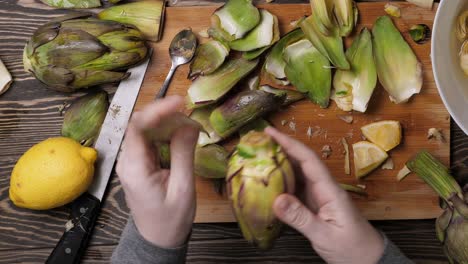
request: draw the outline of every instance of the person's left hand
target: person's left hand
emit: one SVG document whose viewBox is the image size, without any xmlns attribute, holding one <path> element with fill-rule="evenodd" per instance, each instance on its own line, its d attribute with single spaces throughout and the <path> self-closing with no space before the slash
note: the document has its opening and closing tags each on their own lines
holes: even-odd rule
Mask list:
<svg viewBox="0 0 468 264">
<path fill-rule="evenodd" d="M 116 169 L 125 193 L 126 200 L 138 230 L 145 239 L 157 246 L 165 248 L 173 248 L 183 245 L 187 239 L 191 229 L 195 213 L 196 205 L 193 169 L 194 151 L 197 141 L 199 131 L 191 127 L 184 127 L 177 130 L 172 137 L 170 146 L 171 156 L 171 170 L 160 169 L 158 156 L 152 145 L 144 136 L 144 131 L 150 128 L 156 128 L 164 118 L 171 116 L 183 102 L 183 98 L 174 96 L 155 102 L 133 115 L 129 123 Z"/>
</svg>

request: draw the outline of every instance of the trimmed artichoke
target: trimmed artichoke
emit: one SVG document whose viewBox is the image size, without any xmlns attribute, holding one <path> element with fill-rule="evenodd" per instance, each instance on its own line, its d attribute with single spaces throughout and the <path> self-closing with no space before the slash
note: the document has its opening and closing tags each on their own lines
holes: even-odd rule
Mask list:
<svg viewBox="0 0 468 264">
<path fill-rule="evenodd" d="M 389 16 L 383 16 L 378 18 L 372 30 L 374 59 L 376 64 L 379 81 L 389 94 L 392 101 L 398 104 L 408 101 L 411 96 L 420 92 L 423 82 L 422 69 L 422 65 L 418 60 L 411 48 L 402 36 L 400 32 L 395 26 Z"/>
<path fill-rule="evenodd" d="M 120 2 L 122 0 L 109 0 L 105 1 L 97 0 L 41 0 L 43 3 L 56 8 L 75 9 L 95 8 L 100 7 L 106 2 L 113 4 Z"/>
<path fill-rule="evenodd" d="M 146 57 L 148 49 L 140 32 L 133 27 L 116 22 L 89 18 L 90 14 L 80 14 L 61 17 L 42 26 L 36 31 L 26 45 L 23 56 L 25 70 L 31 72 L 39 80 L 52 89 L 64 92 L 72 92 L 79 89 L 106 83 L 117 82 L 128 77 L 124 70 L 141 62 Z"/>
<path fill-rule="evenodd" d="M 284 153 L 278 145 L 273 141 L 271 137 L 262 132 L 251 131 L 242 137 L 228 164 L 228 171 L 226 179 L 228 196 L 231 202 L 233 210 L 245 239 L 261 249 L 268 249 L 272 247 L 274 240 L 278 237 L 281 230 L 282 224 L 275 216 L 272 207 L 275 199 L 282 193 L 293 193 L 295 185 L 294 173 L 291 164 Z"/>
<path fill-rule="evenodd" d="M 442 164 L 429 153 L 425 151 L 422 151 L 406 164 L 409 169 L 419 175 L 433 190 L 437 192 L 444 201 L 445 205 L 445 211 L 436 219 L 436 231 L 438 239 L 443 243 L 444 251 L 451 263 L 468 263 L 468 194 L 464 193 L 456 181 L 449 173 L 449 169 Z"/>
<path fill-rule="evenodd" d="M 95 93 L 91 93 L 76 100 L 67 110 L 64 117 L 61 133 L 62 136 L 71 138 L 77 141 L 84 146 L 91 146 L 99 134 L 100 129 L 108 110 L 109 105 L 107 92 L 103 91 Z"/>
</svg>

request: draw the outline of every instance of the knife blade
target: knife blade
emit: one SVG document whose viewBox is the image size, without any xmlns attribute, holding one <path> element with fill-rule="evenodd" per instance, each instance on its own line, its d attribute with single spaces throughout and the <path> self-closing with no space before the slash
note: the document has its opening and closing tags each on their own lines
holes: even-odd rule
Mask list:
<svg viewBox="0 0 468 264">
<path fill-rule="evenodd" d="M 71 204 L 71 219 L 67 224 L 68 227 L 45 263 L 51 264 L 66 263 L 79 263 L 88 242 L 99 212 L 101 202 L 114 166 L 126 128 L 137 98 L 153 51 L 150 49 L 147 60 L 141 64 L 128 70 L 130 74 L 128 79 L 121 81 L 114 96 L 101 128 L 101 130 L 94 146 L 98 153 L 98 157 L 94 180 L 87 192 L 81 196 Z"/>
</svg>

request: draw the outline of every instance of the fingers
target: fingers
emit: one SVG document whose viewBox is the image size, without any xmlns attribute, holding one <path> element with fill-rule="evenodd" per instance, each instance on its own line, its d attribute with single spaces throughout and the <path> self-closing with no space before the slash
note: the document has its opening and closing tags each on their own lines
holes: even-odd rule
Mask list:
<svg viewBox="0 0 468 264">
<path fill-rule="evenodd" d="M 289 194 L 283 194 L 277 197 L 273 205 L 273 209 L 275 214 L 281 221 L 295 229 L 301 233 L 310 240 L 312 241 L 317 230 L 324 227 L 324 225 L 321 219 L 314 214 L 306 207 L 295 197 Z"/>
<path fill-rule="evenodd" d="M 185 193 L 190 195 L 194 194 L 194 176 L 193 172 L 194 164 L 194 153 L 198 138 L 199 130 L 188 125 L 177 130 L 174 134 L 171 140 L 170 150 L 171 152 L 171 174 L 169 179 L 168 194 L 171 197 L 179 197 Z"/>
<path fill-rule="evenodd" d="M 177 111 L 179 107 L 183 104 L 183 98 L 179 96 L 169 96 L 164 99 L 158 100 L 152 103 L 147 106 L 140 112 L 133 116 L 132 120 L 131 120 L 138 129 L 143 130 L 150 128 L 157 127 L 160 121 L 164 118 L 172 114 Z"/>
</svg>

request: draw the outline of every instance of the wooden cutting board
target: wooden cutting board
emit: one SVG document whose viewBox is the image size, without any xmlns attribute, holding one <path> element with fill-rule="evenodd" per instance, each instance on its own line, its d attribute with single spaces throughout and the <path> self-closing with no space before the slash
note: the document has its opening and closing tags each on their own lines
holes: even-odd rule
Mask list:
<svg viewBox="0 0 468 264">
<path fill-rule="evenodd" d="M 347 113 L 340 111 L 333 102 L 328 109 L 322 109 L 307 100 L 296 103 L 286 110 L 273 114 L 270 120 L 278 129 L 300 140 L 319 153 L 324 145 L 329 145 L 332 150 L 331 156 L 323 160 L 340 183 L 365 184 L 369 196 L 365 197 L 352 194 L 353 199 L 365 216 L 369 219 L 411 219 L 432 218 L 438 216 L 440 212 L 437 195 L 423 182 L 413 174 L 401 182 L 396 182 L 396 175 L 407 160 L 419 150 L 426 149 L 432 152 L 446 164 L 449 164 L 450 148 L 450 118 L 438 94 L 432 72 L 430 56 L 430 41 L 422 45 L 413 44 L 407 32 L 410 26 L 414 24 L 423 23 L 432 28 L 437 5 L 430 11 L 402 2 L 393 4 L 401 7 L 402 17 L 394 20 L 403 35 L 413 48 L 424 69 L 424 86 L 420 94 L 413 97 L 409 103 L 398 105 L 391 103 L 386 92 L 380 85 L 376 88 L 366 114 L 351 113 L 354 119 L 353 124 L 348 124 L 336 117 Z M 344 170 L 344 155 L 340 139 L 345 137 L 350 145 L 361 140 L 360 127 L 371 122 L 384 119 L 399 120 L 404 128 L 403 143 L 389 153 L 395 165 L 393 170 L 377 170 L 363 180 L 356 180 L 353 175 L 345 175 Z M 170 41 L 178 31 L 190 27 L 197 33 L 209 27 L 210 15 L 218 6 L 207 6 L 203 7 L 167 7 L 166 19 L 163 38 L 160 42 L 153 44 L 154 50 L 152 61 L 139 97 L 136 109 L 140 109 L 145 105 L 153 101 L 155 95 L 160 88 L 170 67 L 168 48 Z M 226 198 L 216 193 L 211 182 L 197 176 L 197 212 L 195 222 L 230 222 L 235 221 L 229 204 Z M 281 34 L 288 32 L 292 27 L 289 23 L 311 13 L 309 4 L 272 4 L 260 5 L 279 17 Z M 360 18 L 357 33 L 363 26 L 371 28 L 378 16 L 385 15 L 384 8 L 385 3 L 359 3 Z M 168 94 L 186 95 L 186 91 L 191 82 L 187 80 L 188 64 L 178 69 L 171 84 Z M 442 129 L 447 144 L 427 139 L 427 130 L 433 127 Z M 283 120 L 295 123 L 296 131 L 291 130 L 288 125 L 281 126 Z M 315 133 L 310 139 L 306 133 L 309 125 Z M 345 42 L 349 47 L 351 38 Z M 207 41 L 199 36 L 200 41 Z"/>
</svg>

